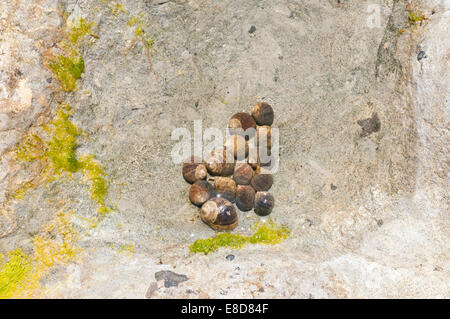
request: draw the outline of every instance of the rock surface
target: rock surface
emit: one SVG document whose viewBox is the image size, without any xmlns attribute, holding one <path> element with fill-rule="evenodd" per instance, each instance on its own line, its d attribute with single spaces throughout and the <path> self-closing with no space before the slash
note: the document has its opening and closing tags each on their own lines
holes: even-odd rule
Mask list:
<svg viewBox="0 0 450 319">
<path fill-rule="evenodd" d="M 448 1 L 413 1 L 413 9 L 422 11 L 428 19 L 414 26 L 409 23 L 406 1 L 394 0 L 353 1 L 317 0 L 238 1 L 226 0 L 219 3 L 199 0 L 150 1 L 101 1 L 75 0 L 45 1 L 6 1 L 0 3 L 0 204 L 0 253 L 19 248 L 30 252 L 33 235 L 59 210 L 75 210 L 73 222 L 81 232 L 82 261 L 55 269 L 42 280 L 43 289 L 37 292 L 37 297 L 101 298 L 224 298 L 450 298 L 448 202 L 450 55 L 449 21 L 450 7 Z M 188 187 L 181 174 L 181 164 L 171 163 L 172 130 L 183 126 L 193 132 L 193 120 L 202 120 L 203 127 L 225 128 L 232 113 L 250 110 L 257 101 L 268 101 L 275 109 L 275 126 L 280 129 L 280 167 L 271 191 L 278 201 L 271 216 L 291 230 L 290 238 L 275 246 L 248 245 L 238 251 L 223 249 L 206 256 L 189 253 L 189 245 L 195 240 L 215 235 L 213 231 L 199 220 L 197 209 L 188 203 Z M 85 187 L 74 180 L 59 181 L 32 189 L 23 200 L 12 199 L 12 189 L 27 177 L 22 165 L 14 160 L 14 147 L 31 127 L 43 125 L 62 100 L 72 105 L 72 121 L 86 132 L 77 153 L 91 153 L 104 165 L 110 181 L 109 205 L 118 207 L 95 227 L 87 227 L 85 220 L 96 217 L 97 209 Z M 81 17 L 98 25 L 98 36 L 82 49 L 86 68 L 73 93 L 55 93 L 58 83 L 44 63 L 54 43 L 61 38 L 62 10 L 72 19 Z M 240 213 L 237 233 L 246 233 L 259 218 L 252 212 Z M 155 38 L 150 55 L 130 19 L 138 16 L 146 35 Z M 184 274 L 188 280 L 165 286 L 154 275 L 174 272 Z M 131 255 L 117 248 L 132 245 Z M 233 253 L 233 263 L 224 257 Z"/>
</svg>

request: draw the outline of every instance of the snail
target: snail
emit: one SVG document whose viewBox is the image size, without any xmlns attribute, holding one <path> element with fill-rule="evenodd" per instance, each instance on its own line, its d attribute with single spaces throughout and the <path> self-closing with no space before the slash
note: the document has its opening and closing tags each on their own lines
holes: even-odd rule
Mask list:
<svg viewBox="0 0 450 319">
<path fill-rule="evenodd" d="M 191 187 L 189 191 L 189 198 L 192 203 L 197 206 L 200 206 L 208 200 L 213 197 L 215 197 L 215 191 L 213 186 L 207 181 L 203 180 L 199 180 L 194 183 Z"/>
<path fill-rule="evenodd" d="M 214 182 L 214 187 L 216 194 L 217 197 L 224 198 L 233 203 L 235 202 L 236 190 L 236 184 L 234 180 L 232 178 L 228 177 L 214 177 L 216 178 L 212 178 L 209 180 Z"/>
<path fill-rule="evenodd" d="M 267 103 L 263 102 L 258 102 L 252 109 L 252 116 L 257 124 L 260 125 L 272 125 L 274 118 L 274 112 L 271 106 Z"/>
<path fill-rule="evenodd" d="M 268 192 L 262 191 L 264 192 L 257 192 L 255 196 L 254 205 L 254 210 L 257 215 L 262 216 L 266 216 L 270 214 L 271 213 L 275 203 L 275 200 L 273 196 Z"/>
<path fill-rule="evenodd" d="M 233 155 L 225 150 L 217 149 L 212 151 L 210 155 L 206 161 L 206 167 L 208 172 L 212 175 L 219 176 L 219 175 L 226 176 L 232 175 L 234 170 L 235 163 L 235 159 Z"/>
<path fill-rule="evenodd" d="M 228 137 L 226 141 L 224 146 L 226 150 L 233 154 L 236 159 L 239 160 L 243 160 L 248 156 L 249 148 L 249 147 L 244 137 L 243 137 L 239 135 L 233 135 Z"/>
<path fill-rule="evenodd" d="M 255 191 L 252 186 L 248 185 L 238 185 L 236 191 L 236 204 L 238 208 L 242 211 L 248 211 L 252 209 L 253 208 L 255 195 Z"/>
<path fill-rule="evenodd" d="M 207 171 L 205 163 L 199 158 L 194 156 L 191 156 L 190 158 L 184 161 L 182 168 L 182 172 L 184 179 L 188 182 L 192 184 L 199 180 L 204 180 L 207 176 Z"/>
<path fill-rule="evenodd" d="M 228 126 L 232 134 L 246 135 L 246 139 L 254 135 L 256 127 L 256 123 L 253 117 L 250 115 L 244 112 L 240 112 L 233 115 L 230 120 Z M 246 131 L 249 129 L 254 129 L 252 130 Z"/>
<path fill-rule="evenodd" d="M 271 187 L 273 183 L 273 177 L 271 174 L 259 173 L 261 174 L 257 174 L 252 178 L 251 183 L 252 187 L 257 191 L 268 191 Z"/>
<path fill-rule="evenodd" d="M 226 231 L 233 230 L 237 226 L 238 222 L 238 218 L 236 210 L 232 203 L 225 199 L 216 197 L 209 200 L 203 204 L 200 210 L 200 217 L 202 220 L 204 222 L 212 228 L 219 231 Z"/>
<path fill-rule="evenodd" d="M 251 166 L 249 164 L 245 163 L 236 163 L 235 168 L 233 176 L 234 181 L 239 185 L 249 185 L 253 176 L 253 170 Z"/>
</svg>

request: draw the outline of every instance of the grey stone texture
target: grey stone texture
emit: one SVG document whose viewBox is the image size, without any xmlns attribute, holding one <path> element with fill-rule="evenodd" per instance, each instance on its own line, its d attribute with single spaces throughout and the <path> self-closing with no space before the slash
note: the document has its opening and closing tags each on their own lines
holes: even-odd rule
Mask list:
<svg viewBox="0 0 450 319">
<path fill-rule="evenodd" d="M 409 26 L 406 0 L 355 1 L 318 0 L 235 0 L 121 1 L 128 13 L 113 14 L 104 1 L 43 1 L 7 0 L 0 3 L 0 225 L 0 253 L 19 247 L 29 252 L 33 235 L 59 210 L 75 210 L 74 224 L 81 230 L 82 263 L 59 269 L 45 280 L 50 289 L 41 296 L 53 298 L 207 298 L 449 298 L 449 140 L 450 44 L 449 31 L 450 1 L 411 1 L 428 19 L 421 25 Z M 275 110 L 274 127 L 280 128 L 280 165 L 271 190 L 277 201 L 271 217 L 292 230 L 288 239 L 275 246 L 249 245 L 238 251 L 224 248 L 207 256 L 189 253 L 189 245 L 197 239 L 215 235 L 198 217 L 198 209 L 189 203 L 188 186 L 181 174 L 181 164 L 171 163 L 172 130 L 183 126 L 193 131 L 193 121 L 202 119 L 202 126 L 224 129 L 233 113 L 250 110 L 257 101 L 269 102 Z M 80 218 L 95 218 L 97 206 L 90 199 L 87 187 L 73 180 L 59 181 L 34 189 L 22 200 L 11 200 L 11 189 L 26 177 L 22 165 L 13 161 L 14 146 L 30 128 L 39 126 L 52 115 L 58 102 L 66 100 L 73 108 L 72 121 L 86 132 L 77 152 L 94 154 L 105 167 L 110 181 L 109 204 L 118 206 L 93 230 Z M 56 81 L 42 61 L 60 35 L 57 29 L 62 26 L 61 9 L 71 17 L 82 17 L 97 24 L 99 39 L 93 39 L 82 49 L 86 67 L 74 93 L 55 94 Z M 143 43 L 137 40 L 133 28 L 127 25 L 131 15 L 140 16 L 146 33 L 154 37 L 153 55 L 147 55 Z M 169 270 L 186 275 L 189 280 L 165 286 L 155 280 L 155 273 Z M 259 217 L 252 212 L 240 213 L 237 233 L 246 234 Z M 134 255 L 119 254 L 114 247 L 133 244 Z M 231 254 L 237 257 L 232 263 L 224 257 Z M 421 50 L 427 55 L 418 60 Z"/>
</svg>

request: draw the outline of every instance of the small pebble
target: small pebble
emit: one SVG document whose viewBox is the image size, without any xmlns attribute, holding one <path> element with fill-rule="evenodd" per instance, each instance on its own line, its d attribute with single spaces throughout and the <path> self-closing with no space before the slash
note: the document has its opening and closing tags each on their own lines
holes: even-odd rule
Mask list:
<svg viewBox="0 0 450 319">
<path fill-rule="evenodd" d="M 227 254 L 226 259 L 230 261 L 234 260 L 235 256 L 231 254 L 229 255 L 228 256 Z"/>
<path fill-rule="evenodd" d="M 186 281 L 189 279 L 186 275 L 180 274 L 175 273 L 171 271 L 159 271 L 155 273 L 155 277 L 156 281 L 164 280 L 164 286 L 167 288 L 173 287 L 177 287 L 179 283 Z"/>
<path fill-rule="evenodd" d="M 417 59 L 419 61 L 425 58 L 427 58 L 425 51 L 421 50 L 418 54 Z"/>
</svg>

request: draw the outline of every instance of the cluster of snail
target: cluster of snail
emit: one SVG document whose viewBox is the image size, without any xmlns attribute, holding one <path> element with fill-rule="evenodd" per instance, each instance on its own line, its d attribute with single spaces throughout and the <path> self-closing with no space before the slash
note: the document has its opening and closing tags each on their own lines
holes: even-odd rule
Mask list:
<svg viewBox="0 0 450 319">
<path fill-rule="evenodd" d="M 238 225 L 238 217 L 234 204 L 242 211 L 249 211 L 253 209 L 258 216 L 266 216 L 271 213 L 275 202 L 273 195 L 268 192 L 273 183 L 273 177 L 267 167 L 271 165 L 271 126 L 275 117 L 272 107 L 264 102 L 259 102 L 252 108 L 251 115 L 244 112 L 237 113 L 231 117 L 228 126 L 230 134 L 222 149 L 213 150 L 206 160 L 193 156 L 184 161 L 182 169 L 183 177 L 188 183 L 192 184 L 189 191 L 189 198 L 192 204 L 200 207 L 200 219 L 214 229 L 220 231 L 227 231 L 232 230 Z"/>
</svg>

